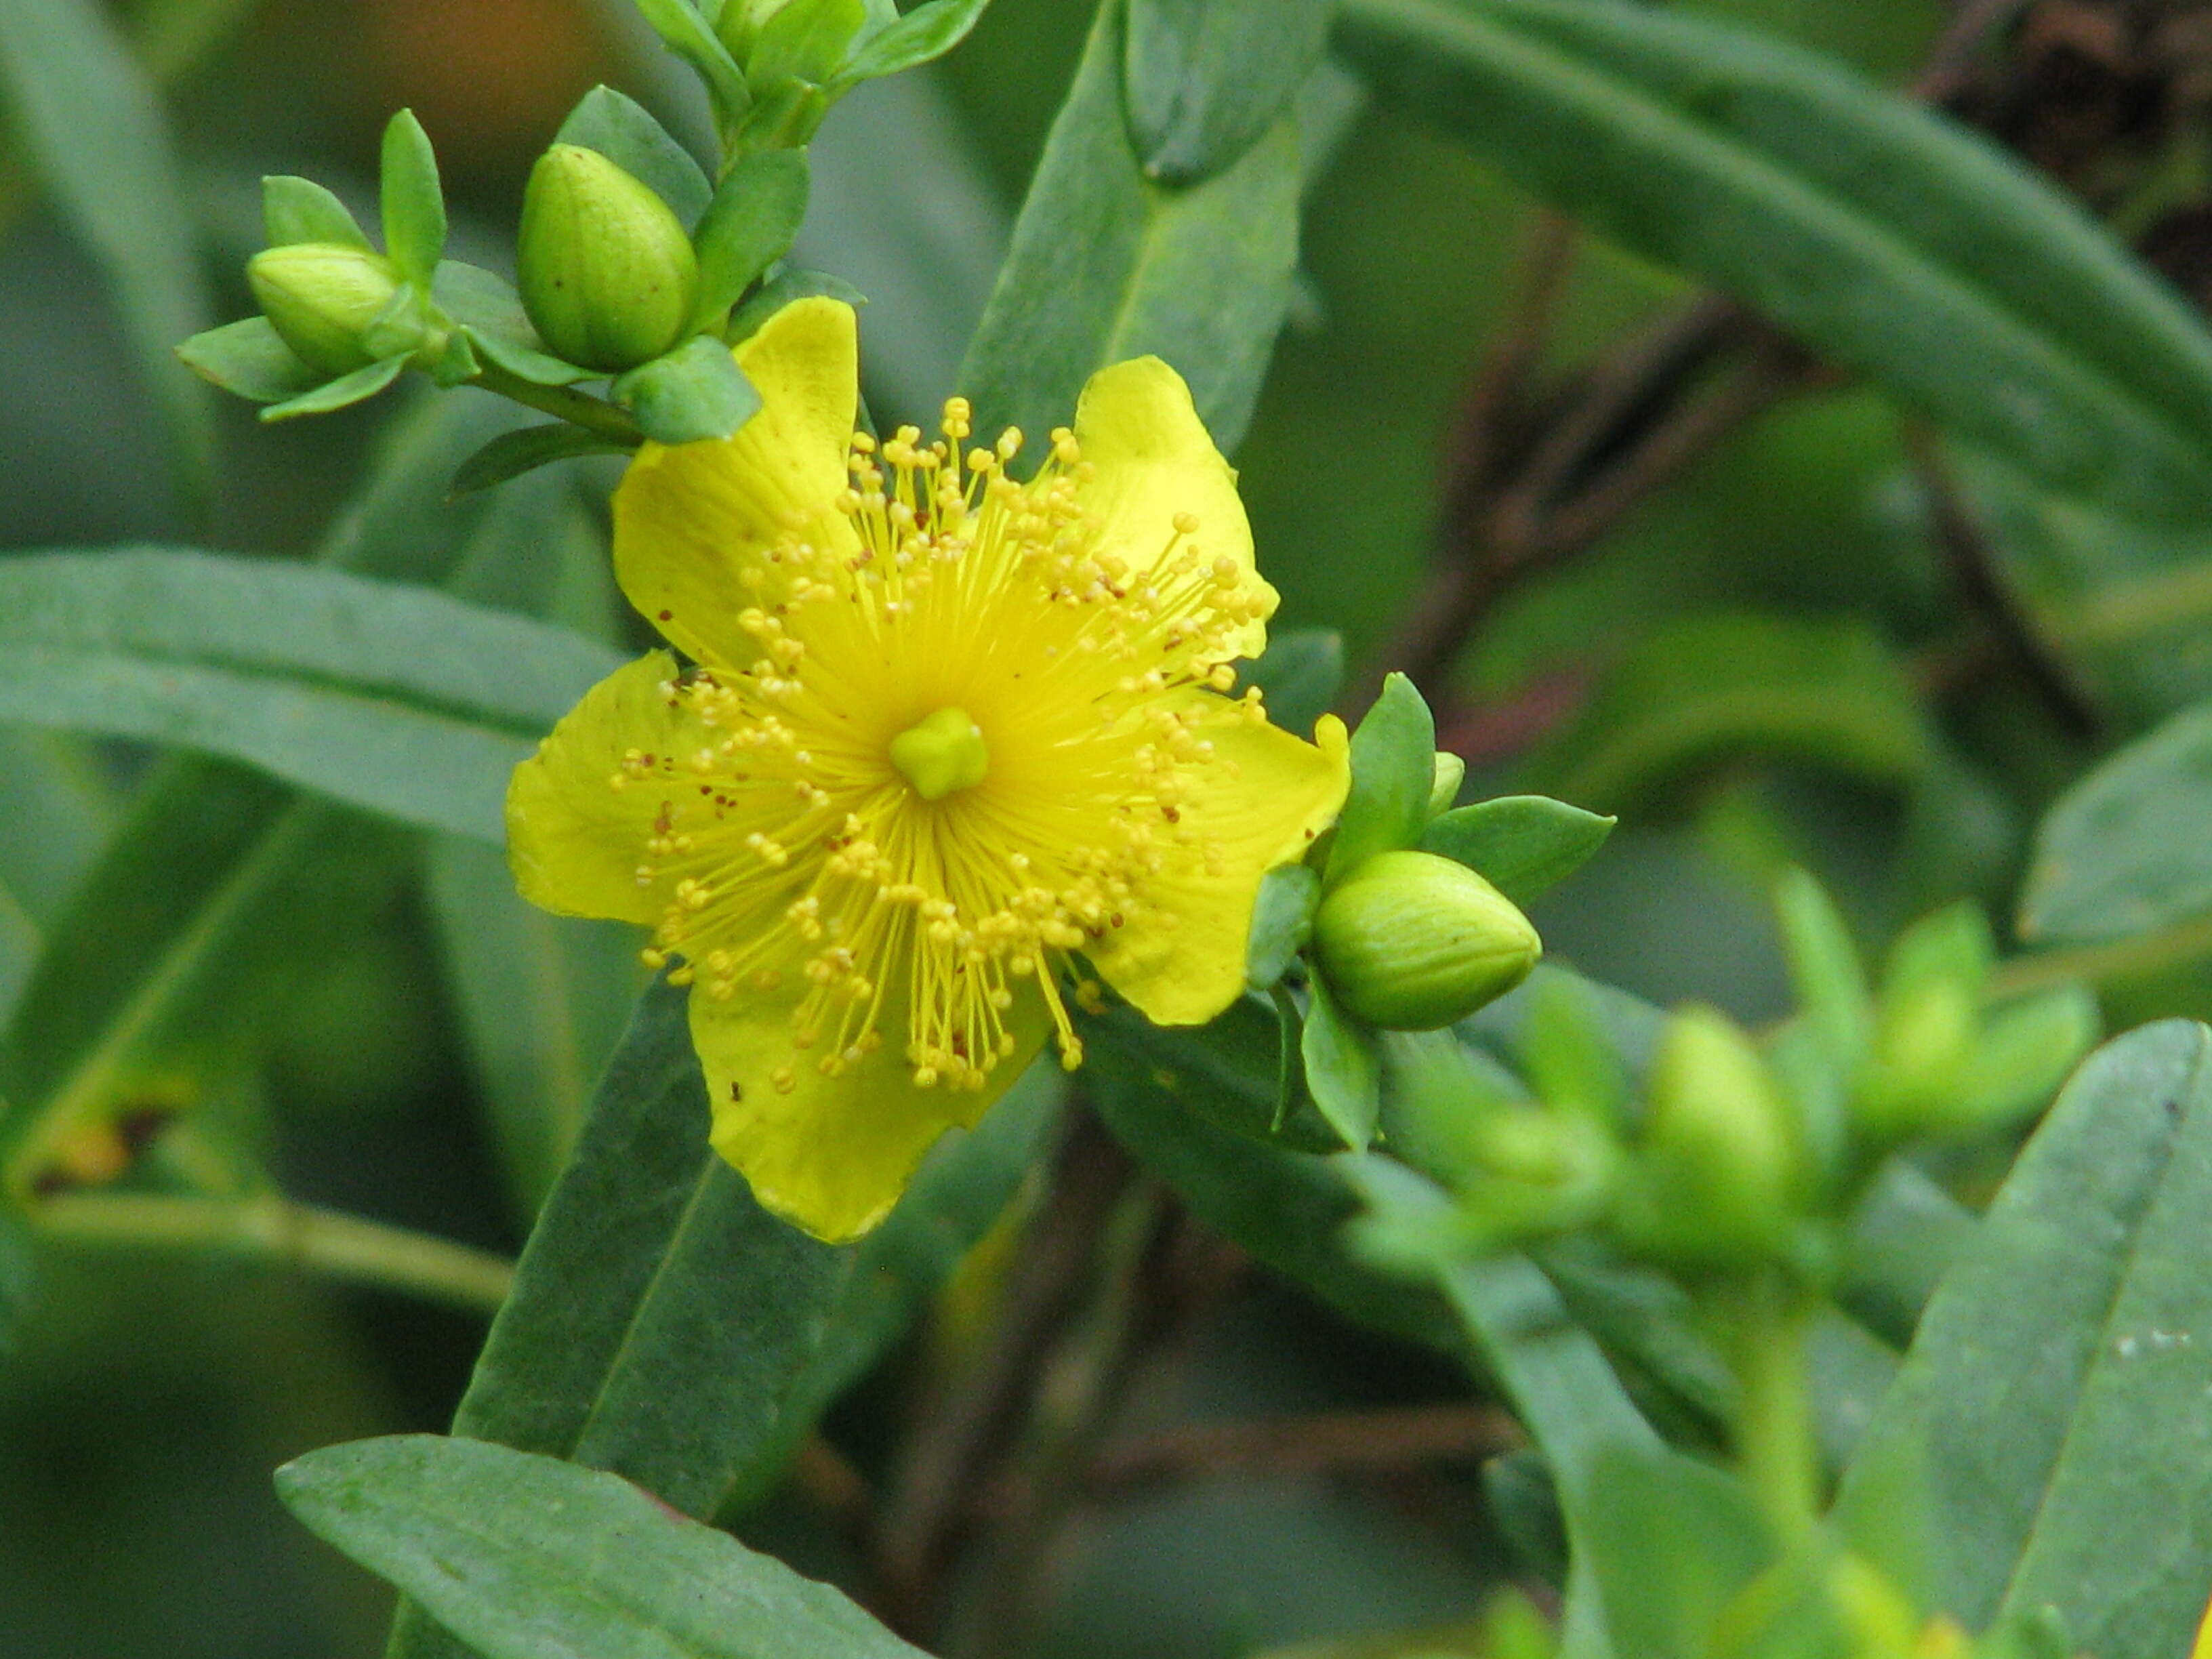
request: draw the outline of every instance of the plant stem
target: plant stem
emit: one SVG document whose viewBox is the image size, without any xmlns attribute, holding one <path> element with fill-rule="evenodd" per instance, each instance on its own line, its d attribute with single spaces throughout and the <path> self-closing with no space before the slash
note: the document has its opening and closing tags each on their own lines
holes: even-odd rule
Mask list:
<svg viewBox="0 0 2212 1659">
<path fill-rule="evenodd" d="M 1771 1268 L 1747 1276 L 1723 1293 L 1717 1310 L 1724 1324 L 1724 1347 L 1741 1392 L 1734 1438 L 1741 1474 L 1780 1539 L 1789 1545 L 1800 1542 L 1817 1529 L 1820 1510 L 1820 1473 L 1813 1422 L 1805 1349 L 1813 1304 Z"/>
<path fill-rule="evenodd" d="M 629 416 L 603 399 L 565 387 L 544 386 L 522 379 L 486 362 L 472 384 L 626 446 L 635 447 L 643 436 Z"/>
<path fill-rule="evenodd" d="M 2199 917 L 2164 930 L 2106 944 L 2045 951 L 2012 958 L 1997 969 L 1991 992 L 1997 997 L 2016 996 L 2079 980 L 2094 984 L 2145 976 L 2212 957 L 2212 917 Z"/>
<path fill-rule="evenodd" d="M 143 1194 L 70 1194 L 46 1199 L 28 1211 L 28 1218 L 42 1237 L 70 1244 L 228 1253 L 356 1284 L 376 1286 L 472 1312 L 496 1313 L 513 1284 L 514 1265 L 496 1255 L 416 1232 L 269 1194 L 242 1200 L 216 1200 Z"/>
</svg>

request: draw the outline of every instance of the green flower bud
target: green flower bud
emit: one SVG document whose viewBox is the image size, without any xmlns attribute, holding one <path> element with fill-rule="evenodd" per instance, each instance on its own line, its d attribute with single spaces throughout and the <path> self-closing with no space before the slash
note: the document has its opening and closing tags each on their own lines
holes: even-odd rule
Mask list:
<svg viewBox="0 0 2212 1659">
<path fill-rule="evenodd" d="M 655 192 L 599 153 L 582 147 L 556 143 L 536 163 L 526 188 L 518 245 L 519 291 L 530 319 L 550 350 L 564 360 L 605 373 L 618 373 L 662 356 L 681 338 L 697 298 L 697 259 L 679 220 Z"/>
<path fill-rule="evenodd" d="M 739 65 L 746 64 L 762 28 L 773 15 L 790 3 L 790 0 L 726 0 L 716 24 L 717 33 Z"/>
<path fill-rule="evenodd" d="M 1790 1116 L 1771 1073 L 1748 1037 L 1724 1016 L 1711 1009 L 1691 1007 L 1673 1017 L 1653 1063 L 1636 1194 L 1620 1218 L 1632 1246 L 1671 1262 L 1689 1266 L 1737 1266 L 1782 1254 L 1791 1230 L 1799 1159 Z"/>
<path fill-rule="evenodd" d="M 1870 1061 L 1852 1103 L 1862 1125 L 1880 1140 L 1902 1139 L 1929 1129 L 1958 1095 L 1978 1042 L 1980 1013 L 1975 987 L 1956 980 L 1932 980 L 1886 1000 L 1879 1015 Z"/>
<path fill-rule="evenodd" d="M 1484 878 L 1463 866 L 1431 854 L 1402 850 L 1381 853 L 1359 866 L 1324 899 L 1315 919 L 1314 945 L 1322 968 L 1342 1006 L 1361 1021 L 1385 1030 L 1429 1030 L 1448 1025 L 1516 987 L 1541 957 L 1541 941 L 1525 915 Z"/>
<path fill-rule="evenodd" d="M 366 249 L 332 243 L 302 243 L 269 248 L 253 257 L 246 265 L 249 283 L 264 313 L 286 343 L 310 367 L 335 377 L 367 367 L 378 357 L 363 338 L 398 295 L 399 278 L 390 261 Z"/>
</svg>

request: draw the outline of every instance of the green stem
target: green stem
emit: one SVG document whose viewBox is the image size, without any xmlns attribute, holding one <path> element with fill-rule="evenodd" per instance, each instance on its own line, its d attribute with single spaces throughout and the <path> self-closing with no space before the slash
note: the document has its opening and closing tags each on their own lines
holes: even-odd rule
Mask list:
<svg viewBox="0 0 2212 1659">
<path fill-rule="evenodd" d="M 502 1258 L 432 1237 L 268 1194 L 237 1200 L 138 1194 L 71 1194 L 44 1200 L 29 1209 L 27 1218 L 40 1235 L 58 1242 L 86 1246 L 224 1252 L 352 1283 L 398 1291 L 473 1312 L 496 1313 L 513 1284 L 514 1267 Z"/>
<path fill-rule="evenodd" d="M 604 400 L 569 388 L 542 386 L 526 380 L 487 362 L 471 384 L 578 426 L 632 448 L 642 441 L 642 434 L 627 415 Z"/>
<path fill-rule="evenodd" d="M 2212 917 L 2200 917 L 2161 931 L 2107 944 L 2027 955 L 2004 962 L 1995 976 L 1991 994 L 2001 997 L 2015 996 L 2077 981 L 2096 983 L 2143 976 L 2185 965 L 2212 955 Z"/>
<path fill-rule="evenodd" d="M 1747 1278 L 1725 1292 L 1717 1310 L 1723 1322 L 1727 1355 L 1741 1390 L 1735 1430 L 1735 1452 L 1743 1477 L 1780 1538 L 1794 1544 L 1814 1532 L 1820 1519 L 1821 1480 L 1804 1350 L 1814 1304 L 1770 1268 Z"/>
</svg>

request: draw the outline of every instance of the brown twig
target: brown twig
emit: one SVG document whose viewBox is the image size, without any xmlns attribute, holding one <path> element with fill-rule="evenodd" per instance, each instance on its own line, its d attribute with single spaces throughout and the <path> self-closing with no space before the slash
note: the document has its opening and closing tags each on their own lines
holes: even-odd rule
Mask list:
<svg viewBox="0 0 2212 1659">
<path fill-rule="evenodd" d="M 1932 103 L 1942 103 L 1956 94 L 1971 74 L 1976 59 L 1990 37 L 2026 9 L 2032 0 L 1964 0 L 1929 52 L 1927 60 L 1907 88 L 1913 97 Z"/>
<path fill-rule="evenodd" d="M 1370 1411 L 1293 1415 L 1248 1421 L 1193 1424 L 1108 1449 L 1093 1464 L 1088 1478 L 1094 1495 L 1118 1496 L 1156 1486 L 1194 1480 L 1396 1472 L 1442 1462 L 1482 1461 L 1523 1443 L 1517 1421 L 1502 1409 L 1488 1404 L 1454 1402 Z"/>
</svg>

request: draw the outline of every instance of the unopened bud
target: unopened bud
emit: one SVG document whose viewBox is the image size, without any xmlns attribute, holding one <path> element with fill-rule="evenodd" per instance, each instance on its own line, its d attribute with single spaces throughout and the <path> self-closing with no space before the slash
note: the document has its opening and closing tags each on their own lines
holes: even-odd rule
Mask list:
<svg viewBox="0 0 2212 1659">
<path fill-rule="evenodd" d="M 1454 753 L 1438 751 L 1433 756 L 1431 788 L 1427 816 L 1432 820 L 1453 807 L 1466 776 L 1466 763 L 1462 757 Z"/>
<path fill-rule="evenodd" d="M 1869 1065 L 1852 1103 L 1863 1126 L 1881 1140 L 1899 1139 L 1926 1130 L 1956 1097 L 1978 1042 L 1980 1012 L 1974 987 L 1956 980 L 1929 980 L 1887 1000 L 1880 1012 Z"/>
<path fill-rule="evenodd" d="M 518 245 L 519 289 L 526 313 L 545 343 L 558 356 L 585 368 L 616 374 L 662 356 L 680 339 L 696 299 L 698 276 L 696 254 L 679 220 L 656 192 L 598 152 L 575 145 L 556 144 L 536 163 L 526 188 Z"/>
<path fill-rule="evenodd" d="M 1784 1248 L 1792 1218 L 1798 1155 L 1788 1111 L 1772 1077 L 1748 1037 L 1718 1012 L 1693 1006 L 1673 1017 L 1653 1063 L 1649 1087 L 1650 1103 L 1633 1202 L 1621 1218 L 1632 1246 L 1683 1266 L 1729 1266 L 1775 1256 Z"/>
<path fill-rule="evenodd" d="M 269 248 L 247 262 L 248 282 L 264 313 L 286 343 L 308 366 L 334 376 L 351 373 L 377 360 L 363 338 L 399 295 L 399 277 L 389 260 L 366 249 L 332 243 L 304 243 Z"/>
<path fill-rule="evenodd" d="M 1482 877 L 1462 866 L 1431 854 L 1402 850 L 1381 853 L 1358 866 L 1323 901 L 1316 916 L 1314 942 L 1321 966 L 1342 1006 L 1358 1018 L 1378 1028 L 1415 1030 L 1447 1026 L 1511 989 L 1524 979 L 1541 956 L 1541 940 L 1526 916 Z"/>
</svg>

